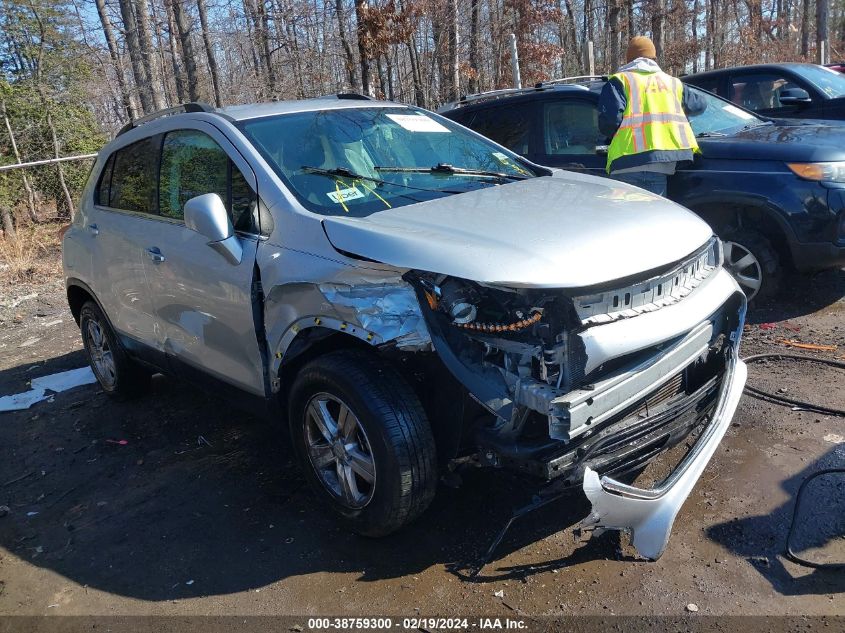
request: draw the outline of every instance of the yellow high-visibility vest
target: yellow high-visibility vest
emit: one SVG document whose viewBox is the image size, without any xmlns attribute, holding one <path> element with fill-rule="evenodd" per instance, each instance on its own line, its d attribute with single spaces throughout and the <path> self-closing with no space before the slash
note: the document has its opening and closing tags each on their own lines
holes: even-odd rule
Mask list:
<svg viewBox="0 0 845 633">
<path fill-rule="evenodd" d="M 656 150 L 670 151 L 691 150 L 695 153 L 700 153 L 695 135 L 683 110 L 683 85 L 681 81 L 663 72 L 625 71 L 610 77 L 619 81 L 625 89 L 627 103 L 620 126 L 608 149 L 607 172 L 610 173 L 612 163 L 619 157 Z"/>
</svg>

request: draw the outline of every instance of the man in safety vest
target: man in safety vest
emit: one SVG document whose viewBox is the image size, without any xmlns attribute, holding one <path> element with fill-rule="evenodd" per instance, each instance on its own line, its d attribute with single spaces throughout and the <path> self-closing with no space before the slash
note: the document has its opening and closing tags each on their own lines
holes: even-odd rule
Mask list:
<svg viewBox="0 0 845 633">
<path fill-rule="evenodd" d="M 631 39 L 627 51 L 627 62 L 606 83 L 600 96 L 598 121 L 600 131 L 613 139 L 608 150 L 607 171 L 612 177 L 641 187 L 664 197 L 667 189 L 667 176 L 673 174 L 678 162 L 692 160 L 694 155 L 700 151 L 687 117 L 704 112 L 707 102 L 679 80 L 663 72 L 657 64 L 655 46 L 648 37 L 639 36 Z"/>
</svg>

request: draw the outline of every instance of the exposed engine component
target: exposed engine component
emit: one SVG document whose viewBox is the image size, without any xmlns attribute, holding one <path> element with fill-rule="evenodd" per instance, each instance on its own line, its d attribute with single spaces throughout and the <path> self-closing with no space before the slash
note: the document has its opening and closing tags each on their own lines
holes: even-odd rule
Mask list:
<svg viewBox="0 0 845 633">
<path fill-rule="evenodd" d="M 508 324 L 498 323 L 482 323 L 478 322 L 468 323 L 459 323 L 456 319 L 455 323 L 460 327 L 472 330 L 486 332 L 493 332 L 516 331 L 527 328 L 537 322 L 542 318 L 542 312 L 538 311 L 532 313 L 530 317 L 514 322 Z"/>
<path fill-rule="evenodd" d="M 531 307 L 518 295 L 511 293 L 506 297 L 497 296 L 495 290 L 484 293 L 472 284 L 453 278 L 444 278 L 436 290 L 436 294 L 426 292 L 431 309 L 439 309 L 450 316 L 452 324 L 463 329 L 486 333 L 513 332 L 525 329 L 541 320 L 543 313 L 542 308 Z"/>
<path fill-rule="evenodd" d="M 452 318 L 452 322 L 457 325 L 465 325 L 475 320 L 477 315 L 477 309 L 476 304 L 480 301 L 480 297 L 476 289 L 468 284 L 450 278 L 445 280 L 440 288 L 440 298 L 439 305 Z"/>
</svg>

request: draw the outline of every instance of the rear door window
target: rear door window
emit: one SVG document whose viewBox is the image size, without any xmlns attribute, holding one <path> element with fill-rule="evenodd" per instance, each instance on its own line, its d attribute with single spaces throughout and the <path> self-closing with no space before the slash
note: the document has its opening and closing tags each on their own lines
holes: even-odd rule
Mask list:
<svg viewBox="0 0 845 633">
<path fill-rule="evenodd" d="M 529 143 L 531 131 L 531 115 L 529 103 L 522 106 L 511 106 L 487 108 L 477 111 L 475 115 L 467 125 L 475 131 L 518 154 L 525 156 L 529 153 Z"/>
<path fill-rule="evenodd" d="M 183 220 L 185 203 L 192 198 L 203 194 L 214 193 L 220 196 L 226 206 L 236 230 L 253 232 L 253 212 L 257 197 L 241 172 L 235 167 L 227 154 L 208 134 L 195 130 L 178 130 L 167 134 L 162 145 L 159 190 L 159 204 L 162 216 L 179 220 Z"/>
<path fill-rule="evenodd" d="M 155 179 L 154 172 L 156 159 L 158 151 L 153 136 L 132 144 L 117 151 L 114 155 L 114 163 L 110 186 L 108 206 L 122 210 L 152 214 L 156 214 L 155 195 Z"/>
<path fill-rule="evenodd" d="M 596 104 L 585 100 L 577 99 L 564 100 L 545 102 L 543 106 L 544 137 L 544 151 L 546 155 L 580 154 L 595 154 L 597 146 L 604 145 L 606 139 L 600 133 L 598 127 L 598 113 Z"/>
<path fill-rule="evenodd" d="M 702 89 L 711 92 L 715 94 L 719 94 L 719 88 L 721 81 L 721 77 L 713 77 L 709 78 L 702 78 L 704 79 L 695 78 L 692 83 Z"/>
</svg>

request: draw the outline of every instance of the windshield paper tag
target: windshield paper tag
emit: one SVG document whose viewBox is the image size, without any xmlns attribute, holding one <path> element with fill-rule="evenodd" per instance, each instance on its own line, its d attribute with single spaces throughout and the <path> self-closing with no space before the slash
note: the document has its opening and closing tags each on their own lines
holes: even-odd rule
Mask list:
<svg viewBox="0 0 845 633">
<path fill-rule="evenodd" d="M 755 118 L 754 116 L 730 104 L 726 104 L 722 109 L 727 112 L 735 115 L 747 120 L 750 120 Z"/>
<path fill-rule="evenodd" d="M 500 162 L 503 164 L 507 164 L 509 160 L 509 158 L 506 154 L 499 152 L 493 152 L 492 155 L 494 157 Z"/>
<path fill-rule="evenodd" d="M 438 122 L 424 115 L 410 114 L 412 115 L 398 114 L 387 114 L 386 116 L 406 130 L 414 132 L 424 132 L 449 133 L 450 130 Z"/>
<path fill-rule="evenodd" d="M 336 191 L 328 192 L 327 195 L 332 201 L 338 204 L 348 201 L 365 197 L 364 194 L 355 187 L 341 189 Z"/>
</svg>

